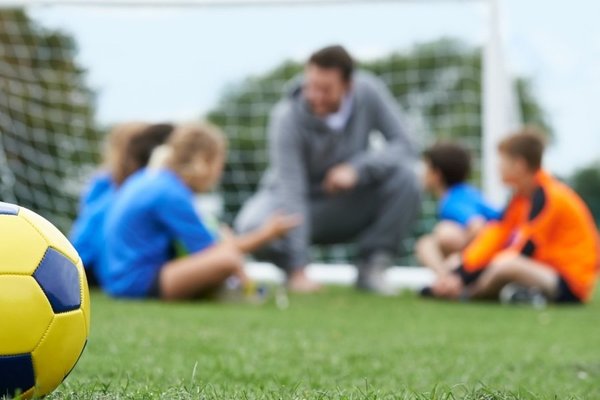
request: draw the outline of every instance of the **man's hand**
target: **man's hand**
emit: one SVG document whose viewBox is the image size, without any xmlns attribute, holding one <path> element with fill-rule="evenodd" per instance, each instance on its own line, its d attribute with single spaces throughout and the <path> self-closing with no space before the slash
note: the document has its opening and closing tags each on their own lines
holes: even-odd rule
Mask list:
<svg viewBox="0 0 600 400">
<path fill-rule="evenodd" d="M 294 228 L 298 226 L 302 223 L 302 216 L 295 214 L 291 214 L 285 215 L 279 212 L 277 212 L 268 218 L 268 219 L 263 225 L 261 229 L 265 232 L 268 240 L 272 240 L 280 237 L 284 235 Z"/>
<path fill-rule="evenodd" d="M 335 194 L 341 192 L 348 191 L 354 188 L 358 183 L 359 178 L 358 171 L 351 165 L 347 163 L 343 163 L 331 168 L 327 173 L 323 182 L 323 188 L 326 193 L 331 194 Z"/>
<path fill-rule="evenodd" d="M 437 280 L 432 287 L 433 294 L 437 297 L 455 300 L 459 298 L 464 288 L 464 284 L 459 276 L 453 273 L 449 273 L 440 276 Z"/>
</svg>

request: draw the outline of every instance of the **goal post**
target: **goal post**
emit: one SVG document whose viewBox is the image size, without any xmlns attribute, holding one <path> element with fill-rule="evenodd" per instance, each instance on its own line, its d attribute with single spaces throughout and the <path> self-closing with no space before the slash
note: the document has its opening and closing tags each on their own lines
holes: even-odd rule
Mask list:
<svg viewBox="0 0 600 400">
<path fill-rule="evenodd" d="M 500 207 L 507 200 L 508 194 L 507 190 L 502 186 L 500 178 L 497 172 L 498 166 L 497 144 L 505 135 L 519 127 L 522 122 L 522 117 L 518 105 L 518 101 L 515 88 L 507 68 L 504 45 L 502 38 L 500 0 L 488 0 L 487 14 L 488 22 L 488 30 L 483 53 L 483 66 L 482 70 L 483 78 L 483 103 L 482 118 L 483 122 L 482 141 L 482 186 L 487 197 Z"/>
</svg>

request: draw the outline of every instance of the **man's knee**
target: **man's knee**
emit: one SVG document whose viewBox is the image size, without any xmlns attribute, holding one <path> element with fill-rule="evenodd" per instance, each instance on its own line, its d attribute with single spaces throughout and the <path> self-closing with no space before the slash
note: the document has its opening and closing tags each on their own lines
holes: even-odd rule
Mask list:
<svg viewBox="0 0 600 400">
<path fill-rule="evenodd" d="M 393 169 L 388 177 L 384 181 L 384 186 L 390 187 L 388 189 L 399 191 L 413 193 L 420 195 L 421 189 L 416 173 L 409 165 L 398 165 Z"/>
<path fill-rule="evenodd" d="M 257 193 L 244 203 L 234 221 L 234 230 L 238 233 L 247 233 L 260 227 L 266 220 L 271 213 L 272 212 L 270 202 L 264 193 Z"/>
<path fill-rule="evenodd" d="M 256 228 L 257 224 L 256 218 L 252 214 L 251 210 L 248 209 L 250 208 L 247 203 L 242 206 L 242 208 L 236 217 L 233 223 L 233 227 L 235 232 L 241 234 L 246 233 Z"/>
<path fill-rule="evenodd" d="M 384 180 L 376 184 L 374 190 L 380 200 L 397 208 L 399 212 L 409 212 L 416 215 L 420 209 L 421 199 L 421 188 L 416 175 L 412 169 L 407 166 L 397 166 Z"/>
</svg>

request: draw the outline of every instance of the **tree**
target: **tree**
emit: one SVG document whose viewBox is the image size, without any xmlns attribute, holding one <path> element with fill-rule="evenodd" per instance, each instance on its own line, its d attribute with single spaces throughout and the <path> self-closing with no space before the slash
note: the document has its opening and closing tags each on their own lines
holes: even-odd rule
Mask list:
<svg viewBox="0 0 600 400">
<path fill-rule="evenodd" d="M 94 123 L 94 96 L 85 83 L 85 71 L 75 61 L 77 51 L 73 38 L 59 31 L 40 28 L 20 9 L 1 9 L 0 14 L 0 197 L 6 201 L 12 201 L 41 213 L 60 227 L 64 232 L 68 227 L 77 209 L 78 182 L 99 159 L 98 143 L 101 136 Z"/>
<path fill-rule="evenodd" d="M 417 45 L 407 51 L 399 51 L 375 60 L 360 63 L 361 68 L 371 71 L 383 79 L 404 110 L 409 123 L 418 134 L 426 137 L 424 142 L 430 142 L 437 138 L 462 138 L 477 155 L 480 144 L 482 126 L 481 121 L 481 49 L 467 45 L 457 40 L 444 39 Z M 285 83 L 302 71 L 302 63 L 287 61 L 264 74 L 248 78 L 226 91 L 218 105 L 208 115 L 209 119 L 224 128 L 230 140 L 230 161 L 224 174 L 223 185 L 227 215 L 231 218 L 246 198 L 255 190 L 267 162 L 266 147 L 266 127 L 270 110 L 284 92 Z M 535 97 L 527 80 L 518 78 L 516 85 L 524 120 L 550 130 L 541 106 Z"/>
<path fill-rule="evenodd" d="M 597 223 L 600 224 L 600 160 L 588 166 L 577 170 L 569 180 L 572 187 L 583 199 L 590 209 Z"/>
</svg>

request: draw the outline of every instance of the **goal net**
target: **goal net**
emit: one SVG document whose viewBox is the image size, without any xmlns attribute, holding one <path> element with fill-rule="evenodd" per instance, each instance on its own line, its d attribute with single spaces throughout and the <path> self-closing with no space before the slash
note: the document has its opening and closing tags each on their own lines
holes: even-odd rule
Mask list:
<svg viewBox="0 0 600 400">
<path fill-rule="evenodd" d="M 472 150 L 474 164 L 473 183 L 482 186 L 482 145 L 484 88 L 492 82 L 505 89 L 511 85 L 504 74 L 484 75 L 483 51 L 489 38 L 486 2 L 466 1 L 375 2 L 363 1 L 107 1 L 14 2 L 10 7 L 0 5 L 0 199 L 15 202 L 41 213 L 67 232 L 77 211 L 80 192 L 100 161 L 105 134 L 113 124 L 132 120 L 177 121 L 206 118 L 221 126 L 228 136 L 230 145 L 228 162 L 217 197 L 222 203 L 222 220 L 230 223 L 242 204 L 255 191 L 268 162 L 266 128 L 269 112 L 282 94 L 287 82 L 302 71 L 302 63 L 312 50 L 337 42 L 347 47 L 363 68 L 381 77 L 396 98 L 412 138 L 421 148 L 441 138 L 457 140 Z M 436 204 L 430 199 L 424 203 L 422 217 L 403 247 L 408 257 L 416 236 L 433 226 Z M 526 83 L 519 81 L 519 106 L 530 120 L 541 116 Z M 352 253 L 352 245 L 315 249 L 317 258 L 326 261 L 346 261 Z M 373 132 L 373 146 L 382 145 L 378 135 Z M 410 257 L 398 261 L 410 263 Z"/>
</svg>

